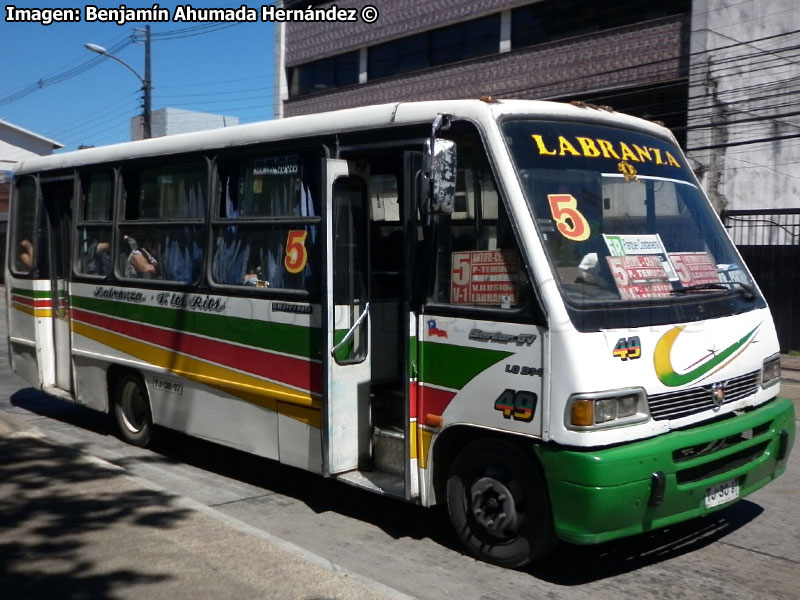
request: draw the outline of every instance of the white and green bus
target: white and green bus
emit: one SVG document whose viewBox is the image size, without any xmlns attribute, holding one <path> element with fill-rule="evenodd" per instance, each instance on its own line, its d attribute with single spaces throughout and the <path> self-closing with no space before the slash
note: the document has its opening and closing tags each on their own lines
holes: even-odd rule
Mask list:
<svg viewBox="0 0 800 600">
<path fill-rule="evenodd" d="M 457 533 L 475 556 L 514 568 L 542 556 L 559 539 L 584 545 L 629 536 L 708 514 L 760 488 L 784 472 L 795 434 L 793 405 L 779 396 L 779 346 L 769 309 L 669 131 L 657 124 L 589 106 L 483 99 L 374 106 L 89 149 L 22 161 L 14 173 L 6 274 L 12 370 L 43 391 L 114 416 L 123 439 L 145 446 L 162 426 L 425 506 L 446 503 Z"/>
</svg>

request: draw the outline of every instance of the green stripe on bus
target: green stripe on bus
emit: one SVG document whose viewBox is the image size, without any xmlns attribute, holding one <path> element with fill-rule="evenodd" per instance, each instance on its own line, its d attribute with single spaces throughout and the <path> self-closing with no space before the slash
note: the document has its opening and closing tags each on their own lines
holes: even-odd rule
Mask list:
<svg viewBox="0 0 800 600">
<path fill-rule="evenodd" d="M 420 374 L 420 382 L 458 390 L 462 389 L 473 378 L 498 362 L 513 355 L 513 352 L 475 348 L 435 342 L 421 342 L 420 347 L 422 368 Z"/>
<path fill-rule="evenodd" d="M 11 289 L 11 293 L 14 294 L 31 298 L 51 298 L 51 290 L 32 290 L 13 287 Z"/>
<path fill-rule="evenodd" d="M 315 328 L 217 314 L 207 314 L 172 308 L 142 305 L 78 296 L 72 296 L 73 307 L 107 315 L 111 317 L 125 319 L 212 338 L 306 358 L 320 358 L 321 331 Z"/>
</svg>

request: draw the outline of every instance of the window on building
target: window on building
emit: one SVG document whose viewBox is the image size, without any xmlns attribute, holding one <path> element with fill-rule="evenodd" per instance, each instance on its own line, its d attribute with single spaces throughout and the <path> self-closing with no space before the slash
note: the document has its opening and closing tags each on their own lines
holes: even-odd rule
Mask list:
<svg viewBox="0 0 800 600">
<path fill-rule="evenodd" d="M 544 1 L 520 7 L 512 11 L 512 48 L 519 48 L 567 37 L 576 36 L 675 14 L 689 13 L 690 8 L 690 0 L 680 0 L 664 3 L 654 3 L 649 0 L 633 0 L 623 3 L 605 3 L 594 0 L 544 0 Z"/>
<path fill-rule="evenodd" d="M 372 80 L 477 57 L 498 52 L 500 40 L 500 13 L 414 35 L 368 48 L 368 79 Z"/>
<path fill-rule="evenodd" d="M 430 65 L 428 44 L 429 44 L 428 34 L 419 34 L 368 48 L 368 80 L 377 79 L 425 68 Z"/>
<path fill-rule="evenodd" d="M 367 51 L 367 80 L 374 80 L 487 55 L 499 52 L 500 41 L 500 12 L 488 16 L 416 34 L 369 47 Z M 293 97 L 309 94 L 319 91 L 359 83 L 359 51 L 354 51 L 297 66 L 292 69 L 290 90 Z"/>
<path fill-rule="evenodd" d="M 433 65 L 441 65 L 466 59 L 478 57 L 498 52 L 500 41 L 500 14 L 496 13 L 487 17 L 466 22 L 436 30 L 430 33 L 431 39 L 431 61 Z"/>
<path fill-rule="evenodd" d="M 293 95 L 305 95 L 321 90 L 355 84 L 359 82 L 359 51 L 355 51 L 319 60 L 294 67 L 292 75 L 292 89 Z"/>
</svg>

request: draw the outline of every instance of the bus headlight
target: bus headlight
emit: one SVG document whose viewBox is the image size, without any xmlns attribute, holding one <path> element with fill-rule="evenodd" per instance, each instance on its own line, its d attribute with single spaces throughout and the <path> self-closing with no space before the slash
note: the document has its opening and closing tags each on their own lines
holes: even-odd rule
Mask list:
<svg viewBox="0 0 800 600">
<path fill-rule="evenodd" d="M 620 426 L 645 421 L 650 418 L 646 394 L 643 388 L 631 388 L 620 390 L 614 390 L 606 392 L 586 394 L 576 394 L 571 396 L 567 404 L 566 419 L 566 425 L 569 429 L 580 430 Z"/>
<path fill-rule="evenodd" d="M 779 381 L 781 376 L 780 355 L 777 354 L 764 360 L 761 372 L 761 387 L 765 388 L 775 384 Z"/>
</svg>

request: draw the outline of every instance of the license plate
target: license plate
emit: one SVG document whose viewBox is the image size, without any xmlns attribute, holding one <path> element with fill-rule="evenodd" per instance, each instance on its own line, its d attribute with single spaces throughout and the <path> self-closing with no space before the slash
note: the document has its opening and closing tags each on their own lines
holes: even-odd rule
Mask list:
<svg viewBox="0 0 800 600">
<path fill-rule="evenodd" d="M 707 489 L 705 495 L 705 507 L 710 508 L 722 505 L 732 501 L 738 498 L 740 493 L 738 479 L 732 479 L 713 486 Z"/>
</svg>

